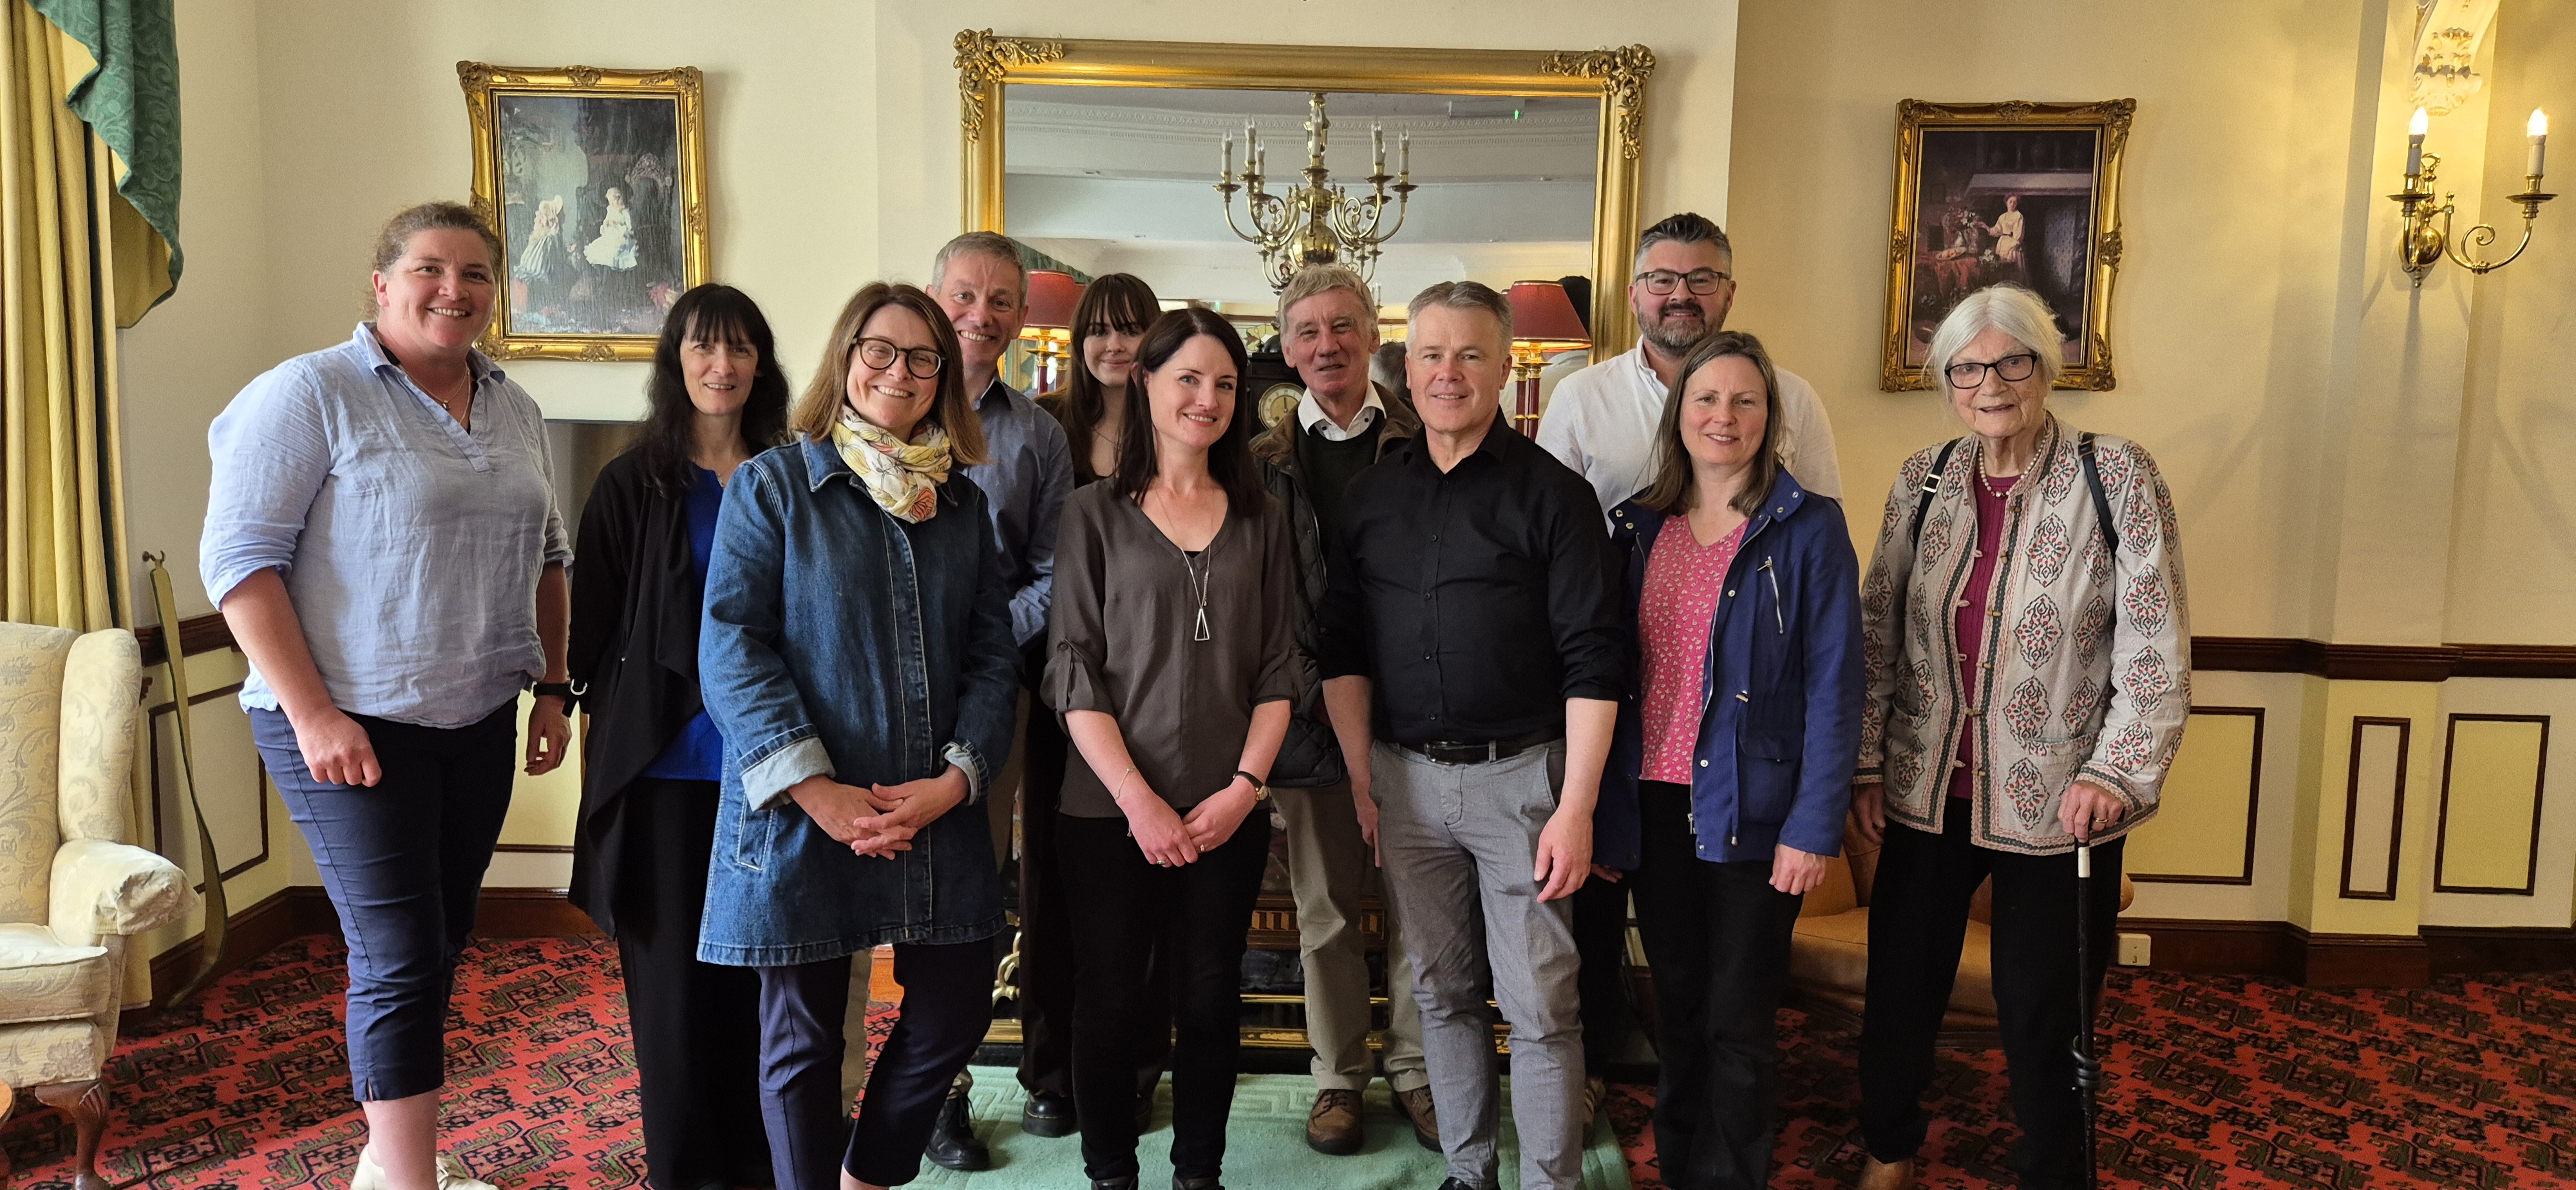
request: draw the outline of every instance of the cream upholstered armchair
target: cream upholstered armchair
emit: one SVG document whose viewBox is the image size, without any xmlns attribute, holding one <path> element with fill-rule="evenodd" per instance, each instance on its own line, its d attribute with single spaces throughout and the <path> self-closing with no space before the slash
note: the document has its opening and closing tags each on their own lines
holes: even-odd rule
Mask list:
<svg viewBox="0 0 2576 1190">
<path fill-rule="evenodd" d="M 1868 961 L 1868 925 L 1880 848 L 1847 829 L 1843 856 L 1830 860 L 1824 883 L 1807 895 L 1792 935 L 1790 983 L 1801 1006 L 1856 1022 L 1864 1009 Z M 1980 884 L 1973 897 L 1958 972 L 1941 1031 L 1946 1044 L 1985 1044 L 1994 1040 L 1999 1021 L 1993 991 L 1990 931 L 1992 880 Z M 2123 874 L 2120 904 L 2124 910 L 2134 901 L 2135 887 Z"/>
<path fill-rule="evenodd" d="M 136 935 L 178 919 L 192 902 L 189 881 L 171 861 L 129 842 L 134 836 L 129 789 L 139 710 L 140 654 L 135 636 L 121 629 L 91 632 L 0 622 L 0 1081 L 70 1114 L 76 1126 L 78 1190 L 104 1190 L 93 1166 L 108 1116 L 103 1068 L 116 1043 L 125 971 Z"/>
</svg>

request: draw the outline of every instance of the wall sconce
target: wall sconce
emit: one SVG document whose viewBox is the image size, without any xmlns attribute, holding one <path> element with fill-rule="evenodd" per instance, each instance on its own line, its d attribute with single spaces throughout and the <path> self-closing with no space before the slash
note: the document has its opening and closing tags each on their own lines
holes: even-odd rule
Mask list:
<svg viewBox="0 0 2576 1190">
<path fill-rule="evenodd" d="M 2516 249 L 2500 260 L 2478 260 L 2469 253 L 2492 246 L 2499 235 L 2492 225 L 2478 224 L 2456 240 L 2451 235 L 2454 206 L 2450 195 L 2443 195 L 2440 207 L 2433 206 L 2439 156 L 2422 150 L 2429 124 L 2425 110 L 2418 108 L 2410 121 L 2407 171 L 2404 192 L 2387 196 L 2401 204 L 2401 263 L 2417 289 L 2435 264 L 2445 255 L 2474 274 L 2484 274 L 2514 262 L 2529 244 L 2538 208 L 2556 195 L 2540 191 L 2544 170 L 2547 117 L 2535 108 L 2527 126 L 2528 150 L 2524 191 L 2506 197 L 2523 208 L 2523 233 Z"/>
</svg>

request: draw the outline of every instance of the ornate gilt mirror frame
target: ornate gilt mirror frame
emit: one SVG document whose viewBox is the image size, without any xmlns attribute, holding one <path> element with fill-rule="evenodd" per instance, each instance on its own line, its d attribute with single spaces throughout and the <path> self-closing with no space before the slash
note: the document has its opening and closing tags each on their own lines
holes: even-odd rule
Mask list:
<svg viewBox="0 0 2576 1190">
<path fill-rule="evenodd" d="M 1592 97 L 1601 99 L 1592 251 L 1594 359 L 1626 351 L 1636 334 L 1624 294 L 1639 227 L 1641 137 L 1646 85 L 1656 63 L 1644 45 L 1580 51 L 1469 50 L 1265 45 L 1000 37 L 989 29 L 961 31 L 954 40 L 961 98 L 965 229 L 1005 231 L 1003 86 L 1010 83 L 1065 85 Z"/>
</svg>

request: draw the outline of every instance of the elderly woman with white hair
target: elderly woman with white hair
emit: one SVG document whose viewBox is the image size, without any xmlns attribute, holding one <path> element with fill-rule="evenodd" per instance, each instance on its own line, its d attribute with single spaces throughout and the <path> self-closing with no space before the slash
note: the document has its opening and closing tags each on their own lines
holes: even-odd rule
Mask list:
<svg viewBox="0 0 2576 1190">
<path fill-rule="evenodd" d="M 2114 936 L 2123 836 L 2153 814 L 2188 711 L 2189 658 L 2181 555 L 2172 500 L 2148 452 L 2128 440 L 2072 430 L 2047 411 L 2046 399 L 2061 369 L 2061 335 L 2049 306 L 2027 289 L 2000 285 L 1969 294 L 1934 334 L 1927 369 L 1970 432 L 1911 456 L 1894 482 L 1861 602 L 1868 687 L 1852 811 L 1854 832 L 1883 846 L 1877 870 L 1860 1066 L 1866 1190 L 1903 1190 L 1927 1131 L 1918 1100 L 1933 1075 L 1933 1047 L 1955 979 L 1973 894 L 1991 876 L 1993 980 L 2020 1138 L 2009 1160 L 2026 1187 L 2083 1186 L 2086 1151 L 2070 1043 L 2079 1026 L 2075 849 L 2091 844 L 2093 873 L 2082 909 L 2094 939 Z M 2097 996 L 2110 947 L 2096 946 L 2083 986 Z"/>
</svg>

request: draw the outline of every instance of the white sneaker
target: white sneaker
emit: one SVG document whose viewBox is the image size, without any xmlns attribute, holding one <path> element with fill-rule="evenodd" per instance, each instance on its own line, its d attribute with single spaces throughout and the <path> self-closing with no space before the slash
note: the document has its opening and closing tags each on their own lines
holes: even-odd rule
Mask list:
<svg viewBox="0 0 2576 1190">
<path fill-rule="evenodd" d="M 473 1178 L 461 1161 L 446 1151 L 439 1151 L 435 1164 L 437 1190 L 498 1190 L 493 1184 Z M 349 1190 L 389 1190 L 390 1183 L 384 1171 L 372 1159 L 371 1150 L 363 1149 L 349 1184 Z"/>
</svg>

